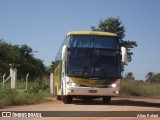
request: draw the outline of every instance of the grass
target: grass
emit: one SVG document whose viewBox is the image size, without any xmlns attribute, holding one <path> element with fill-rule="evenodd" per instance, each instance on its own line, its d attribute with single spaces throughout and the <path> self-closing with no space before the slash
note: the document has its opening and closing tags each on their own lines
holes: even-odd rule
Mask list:
<svg viewBox="0 0 160 120">
<path fill-rule="evenodd" d="M 147 84 L 141 81 L 131 80 L 132 81 L 126 80 L 122 80 L 121 83 L 120 91 L 120 95 L 121 97 L 130 96 L 142 96 L 153 97 L 160 96 L 160 84 L 155 83 L 151 84 Z"/>
<path fill-rule="evenodd" d="M 22 82 L 18 81 L 17 85 L 16 90 L 11 90 L 10 87 L 10 83 L 6 83 L 4 87 L 0 87 L 0 108 L 2 108 L 6 106 L 23 105 L 35 104 L 45 102 L 51 101 L 45 98 L 49 96 L 50 96 L 49 82 L 44 81 L 40 80 L 38 80 L 34 82 L 30 82 L 28 85 L 28 91 L 25 90 L 25 82 Z"/>
</svg>

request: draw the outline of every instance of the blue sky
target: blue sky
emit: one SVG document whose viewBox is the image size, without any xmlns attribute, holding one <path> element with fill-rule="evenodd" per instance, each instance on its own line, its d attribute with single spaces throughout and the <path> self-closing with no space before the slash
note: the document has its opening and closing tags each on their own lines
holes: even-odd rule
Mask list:
<svg viewBox="0 0 160 120">
<path fill-rule="evenodd" d="M 18 45 L 26 44 L 31 47 L 34 51 L 38 51 L 35 56 L 43 60 L 45 65 L 49 66 L 52 60 L 54 60 L 57 52 L 68 31 L 83 30 L 90 30 L 91 25 L 97 26 L 100 19 L 106 19 L 109 17 L 120 17 L 126 29 L 126 35 L 125 40 L 133 40 L 138 43 L 138 47 L 132 50 L 134 53 L 132 62 L 126 67 L 125 72 L 133 72 L 136 79 L 145 79 L 146 74 L 151 71 L 156 73 L 160 72 L 160 20 L 160 0 L 0 0 L 0 39 L 3 39 L 8 42 L 14 44 L 20 44 Z"/>
</svg>

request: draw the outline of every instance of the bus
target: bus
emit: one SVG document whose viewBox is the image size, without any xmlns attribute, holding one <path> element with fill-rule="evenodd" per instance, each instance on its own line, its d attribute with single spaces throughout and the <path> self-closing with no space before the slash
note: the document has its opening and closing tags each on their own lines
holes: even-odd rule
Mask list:
<svg viewBox="0 0 160 120">
<path fill-rule="evenodd" d="M 66 104 L 71 104 L 73 99 L 73 98 L 80 99 L 87 99 L 102 98 L 104 103 L 110 103 L 111 97 L 119 95 L 120 81 L 121 75 L 121 62 L 127 62 L 127 52 L 126 48 L 121 46 L 120 41 L 117 34 L 107 32 L 89 31 L 74 31 L 68 33 L 65 38 L 58 52 L 55 59 L 54 78 L 54 94 L 58 100 L 62 100 Z"/>
</svg>

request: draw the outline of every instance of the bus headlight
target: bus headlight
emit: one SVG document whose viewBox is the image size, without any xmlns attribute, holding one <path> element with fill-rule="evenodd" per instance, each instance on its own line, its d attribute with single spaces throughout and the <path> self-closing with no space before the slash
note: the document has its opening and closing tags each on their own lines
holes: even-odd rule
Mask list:
<svg viewBox="0 0 160 120">
<path fill-rule="evenodd" d="M 68 81 L 67 84 L 71 86 L 76 86 L 76 84 L 70 81 Z"/>
<path fill-rule="evenodd" d="M 76 86 L 76 84 L 74 83 L 69 84 L 72 86 Z"/>
<path fill-rule="evenodd" d="M 109 85 L 109 87 L 110 87 L 114 88 L 118 86 L 114 83 L 114 84 Z"/>
<path fill-rule="evenodd" d="M 110 85 L 114 88 L 118 85 L 115 84 Z"/>
</svg>

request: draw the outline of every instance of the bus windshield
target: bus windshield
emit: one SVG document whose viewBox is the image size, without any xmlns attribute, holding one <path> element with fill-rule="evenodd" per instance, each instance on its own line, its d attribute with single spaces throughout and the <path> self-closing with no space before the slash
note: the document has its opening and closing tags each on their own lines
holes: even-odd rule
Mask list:
<svg viewBox="0 0 160 120">
<path fill-rule="evenodd" d="M 118 54 L 118 50 L 114 50 L 106 49 L 105 50 L 99 49 L 84 49 L 74 48 L 70 48 L 69 51 L 68 56 L 67 73 L 69 76 L 82 77 L 94 77 L 98 78 L 115 77 L 120 77 L 121 73 L 120 72 L 120 54 Z"/>
<path fill-rule="evenodd" d="M 118 38 L 113 36 L 106 36 L 90 35 L 71 35 L 73 36 L 69 36 L 70 46 L 70 47 L 74 47 L 89 48 L 101 48 L 114 49 L 118 49 L 119 45 L 118 47 Z"/>
</svg>

